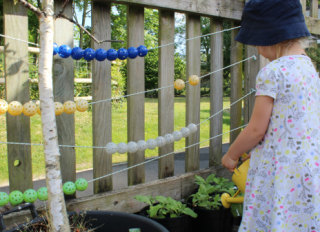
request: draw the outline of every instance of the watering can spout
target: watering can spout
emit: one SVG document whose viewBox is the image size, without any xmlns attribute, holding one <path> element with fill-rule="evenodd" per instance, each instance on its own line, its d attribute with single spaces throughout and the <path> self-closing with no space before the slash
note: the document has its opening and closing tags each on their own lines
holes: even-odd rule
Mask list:
<svg viewBox="0 0 320 232">
<path fill-rule="evenodd" d="M 230 194 L 226 193 L 225 193 L 221 195 L 221 199 L 222 205 L 226 208 L 230 208 L 232 202 L 233 203 L 242 203 L 244 199 L 244 198 L 240 196 L 236 196 L 241 192 L 243 193 L 245 192 L 245 188 L 248 170 L 249 168 L 250 160 L 248 159 L 242 163 L 239 167 L 240 168 L 235 169 L 234 173 L 232 176 L 232 180 L 238 188 L 238 190 L 231 198 Z"/>
</svg>

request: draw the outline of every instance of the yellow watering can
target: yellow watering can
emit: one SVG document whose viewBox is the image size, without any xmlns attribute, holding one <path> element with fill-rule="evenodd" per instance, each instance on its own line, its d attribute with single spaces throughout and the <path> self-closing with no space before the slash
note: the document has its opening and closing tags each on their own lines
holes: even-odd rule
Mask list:
<svg viewBox="0 0 320 232">
<path fill-rule="evenodd" d="M 237 169 L 235 169 L 234 173 L 232 176 L 232 180 L 238 188 L 237 192 L 231 198 L 230 194 L 226 193 L 224 193 L 221 195 L 221 199 L 222 205 L 226 208 L 230 208 L 232 202 L 233 203 L 243 203 L 244 197 L 240 196 L 236 196 L 241 192 L 243 193 L 245 192 L 245 188 L 248 170 L 249 168 L 250 159 L 248 159 L 242 163 Z"/>
</svg>

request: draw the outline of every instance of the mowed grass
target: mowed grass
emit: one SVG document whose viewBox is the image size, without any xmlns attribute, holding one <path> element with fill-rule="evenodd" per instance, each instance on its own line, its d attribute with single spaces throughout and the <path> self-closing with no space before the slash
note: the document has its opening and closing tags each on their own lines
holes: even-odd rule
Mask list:
<svg viewBox="0 0 320 232">
<path fill-rule="evenodd" d="M 127 142 L 127 104 L 125 102 L 113 104 L 112 115 L 112 141 L 116 143 L 123 142 Z M 81 113 L 75 112 L 76 145 L 81 146 L 92 146 L 92 111 Z M 152 138 L 156 138 L 158 135 L 158 99 L 146 99 L 145 108 L 145 140 Z M 32 168 L 34 180 L 45 176 L 45 160 L 42 146 L 32 146 Z M 78 171 L 92 168 L 92 148 L 76 148 L 76 167 Z M 185 126 L 185 121 L 186 117 L 185 113 L 186 107 L 185 98 L 180 97 L 175 98 L 174 109 L 175 113 L 174 120 L 175 130 L 178 130 Z M 7 150 L 7 145 L 0 144 L 0 185 L 8 184 L 8 173 Z M 31 142 L 37 144 L 42 143 L 42 136 L 41 119 L 39 115 L 32 116 L 30 125 L 31 133 Z M 209 98 L 201 98 L 200 113 L 200 121 L 207 119 L 210 115 L 210 102 Z M 6 119 L 5 115 L 0 115 L 0 141 L 4 142 L 7 141 L 6 136 Z M 201 124 L 200 131 L 200 141 L 208 140 L 209 136 L 209 120 Z M 223 111 L 223 133 L 229 132 L 230 119 L 229 110 Z M 127 158 L 126 154 L 117 154 L 113 154 L 113 162 L 125 162 Z M 175 151 L 179 152 L 184 151 L 185 143 L 185 138 L 175 143 Z M 158 156 L 158 149 L 153 150 L 146 150 L 146 157 Z M 229 143 L 229 134 L 223 135 L 223 143 Z M 228 108 L 229 104 L 229 98 L 224 98 L 224 108 Z M 209 145 L 209 140 L 200 144 L 200 147 L 205 147 Z"/>
</svg>

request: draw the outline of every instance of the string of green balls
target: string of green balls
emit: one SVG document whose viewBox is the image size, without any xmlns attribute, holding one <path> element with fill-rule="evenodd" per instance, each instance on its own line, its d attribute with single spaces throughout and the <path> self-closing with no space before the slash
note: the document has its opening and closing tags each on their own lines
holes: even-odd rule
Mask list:
<svg viewBox="0 0 320 232">
<path fill-rule="evenodd" d="M 23 192 L 17 190 L 13 191 L 8 195 L 8 194 L 4 192 L 0 192 L 0 207 L 7 205 L 9 203 L 13 206 L 15 206 L 21 204 L 22 202 L 31 203 L 35 202 L 38 198 L 41 201 L 46 201 L 48 198 L 48 192 L 46 187 L 41 187 L 36 191 L 33 189 L 29 189 Z M 77 191 L 75 190 L 82 191 L 86 190 L 88 186 L 88 182 L 84 178 L 80 178 L 74 183 L 70 181 L 63 184 L 63 190 L 64 194 L 68 195 L 72 195 Z"/>
</svg>

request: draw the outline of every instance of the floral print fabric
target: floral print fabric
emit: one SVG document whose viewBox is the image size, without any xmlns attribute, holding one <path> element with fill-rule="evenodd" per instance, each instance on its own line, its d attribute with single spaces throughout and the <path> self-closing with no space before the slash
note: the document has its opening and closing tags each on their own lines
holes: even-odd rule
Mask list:
<svg viewBox="0 0 320 232">
<path fill-rule="evenodd" d="M 274 105 L 268 128 L 263 140 L 251 152 L 250 168 L 248 172 L 245 196 L 243 218 L 239 231 L 244 232 L 320 232 L 320 122 L 320 81 L 317 73 L 309 57 L 300 55 L 285 56 L 271 62 L 258 73 L 256 80 L 256 95 L 262 95 L 274 98 Z"/>
</svg>

